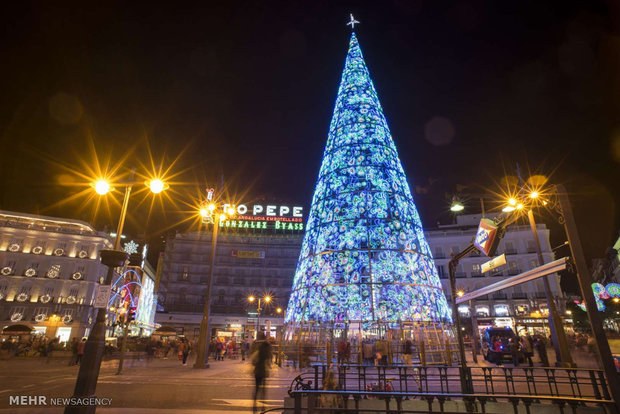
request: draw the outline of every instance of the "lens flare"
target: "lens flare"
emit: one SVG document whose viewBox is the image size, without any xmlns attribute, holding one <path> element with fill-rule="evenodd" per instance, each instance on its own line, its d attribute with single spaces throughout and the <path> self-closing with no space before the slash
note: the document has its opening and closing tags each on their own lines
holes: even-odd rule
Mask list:
<svg viewBox="0 0 620 414">
<path fill-rule="evenodd" d="M 110 184 L 106 181 L 102 179 L 95 182 L 94 186 L 95 190 L 98 194 L 103 195 L 107 194 L 110 190 Z"/>
</svg>

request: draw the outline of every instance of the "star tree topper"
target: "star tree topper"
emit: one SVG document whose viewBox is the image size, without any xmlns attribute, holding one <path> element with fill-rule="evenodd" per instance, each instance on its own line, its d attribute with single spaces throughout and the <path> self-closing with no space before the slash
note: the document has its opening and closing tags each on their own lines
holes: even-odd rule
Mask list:
<svg viewBox="0 0 620 414">
<path fill-rule="evenodd" d="M 354 19 L 354 17 L 351 13 L 350 16 L 350 21 L 346 24 L 351 26 L 352 30 L 354 30 L 354 25 L 356 24 L 360 24 L 360 22 Z"/>
</svg>

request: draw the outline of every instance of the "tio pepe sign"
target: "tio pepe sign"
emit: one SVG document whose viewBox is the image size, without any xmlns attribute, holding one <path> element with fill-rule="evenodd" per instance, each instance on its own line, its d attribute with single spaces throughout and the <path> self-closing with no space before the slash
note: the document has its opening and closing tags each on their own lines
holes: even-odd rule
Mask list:
<svg viewBox="0 0 620 414">
<path fill-rule="evenodd" d="M 244 204 L 232 205 L 235 210 L 240 219 L 247 220 L 272 221 L 277 217 L 282 221 L 286 221 L 301 222 L 303 217 L 303 207 L 298 206 L 272 205 L 254 205 L 250 208 Z M 226 211 L 231 205 L 229 204 L 224 204 L 224 210 Z"/>
</svg>

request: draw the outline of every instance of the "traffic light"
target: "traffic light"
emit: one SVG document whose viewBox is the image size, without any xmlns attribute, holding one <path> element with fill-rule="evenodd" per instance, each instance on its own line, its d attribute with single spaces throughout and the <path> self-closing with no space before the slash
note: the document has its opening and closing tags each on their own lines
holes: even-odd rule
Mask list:
<svg viewBox="0 0 620 414">
<path fill-rule="evenodd" d="M 128 308 L 127 321 L 128 322 L 135 320 L 136 316 L 136 307 L 134 306 Z"/>
</svg>

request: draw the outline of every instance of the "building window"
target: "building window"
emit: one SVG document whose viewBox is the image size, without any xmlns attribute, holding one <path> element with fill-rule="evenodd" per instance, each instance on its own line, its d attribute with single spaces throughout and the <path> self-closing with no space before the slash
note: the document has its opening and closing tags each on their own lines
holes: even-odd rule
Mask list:
<svg viewBox="0 0 620 414">
<path fill-rule="evenodd" d="M 460 305 L 458 308 L 458 312 L 460 316 L 462 316 L 466 317 L 470 316 L 470 311 L 468 306 L 466 305 Z"/>
<path fill-rule="evenodd" d="M 513 261 L 509 261 L 508 263 L 509 269 L 509 274 L 512 275 L 517 275 L 519 272 L 517 265 L 517 263 Z"/>
<path fill-rule="evenodd" d="M 505 243 L 505 253 L 508 255 L 512 255 L 517 253 L 516 248 L 515 250 L 513 242 L 506 241 L 508 242 Z"/>
<path fill-rule="evenodd" d="M 443 248 L 440 246 L 436 246 L 435 249 L 435 258 L 437 259 L 441 259 L 445 258 L 444 251 L 443 253 Z"/>
<path fill-rule="evenodd" d="M 472 269 L 472 275 L 481 275 L 481 265 L 479 264 L 473 264 Z"/>
<path fill-rule="evenodd" d="M 534 240 L 528 240 L 527 245 L 527 253 L 536 253 L 536 245 Z"/>
<path fill-rule="evenodd" d="M 437 265 L 437 270 L 439 277 L 443 279 L 447 278 L 447 276 L 445 273 L 445 269 L 443 265 Z"/>
<path fill-rule="evenodd" d="M 519 316 L 527 315 L 529 311 L 529 309 L 528 305 L 517 305 L 515 308 L 515 314 Z"/>
<path fill-rule="evenodd" d="M 489 317 L 490 315 L 489 307 L 485 305 L 479 305 L 475 307 L 476 315 L 476 316 L 481 317 Z"/>
<path fill-rule="evenodd" d="M 509 314 L 509 310 L 508 305 L 502 304 L 498 305 L 495 305 L 494 307 L 494 311 L 496 316 L 508 316 Z"/>
<path fill-rule="evenodd" d="M 46 274 L 47 277 L 51 279 L 55 279 L 60 277 L 61 266 L 58 264 L 53 264 L 49 269 Z"/>
</svg>

